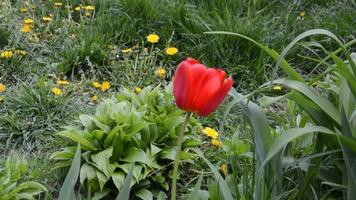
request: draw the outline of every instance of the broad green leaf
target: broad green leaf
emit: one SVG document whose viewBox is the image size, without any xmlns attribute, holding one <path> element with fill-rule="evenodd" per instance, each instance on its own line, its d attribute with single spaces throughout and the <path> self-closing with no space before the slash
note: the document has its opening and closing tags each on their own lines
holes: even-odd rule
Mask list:
<svg viewBox="0 0 356 200">
<path fill-rule="evenodd" d="M 125 154 L 125 158 L 121 160 L 128 162 L 138 162 L 146 164 L 149 164 L 150 162 L 149 158 L 143 150 L 136 148 L 132 147 L 132 148 L 126 150 Z"/>
<path fill-rule="evenodd" d="M 103 190 L 106 183 L 109 179 L 105 174 L 98 170 L 96 170 L 95 169 L 96 177 L 98 180 L 100 188 L 100 190 Z"/>
<path fill-rule="evenodd" d="M 102 191 L 95 192 L 94 196 L 90 199 L 92 200 L 99 200 L 103 198 L 110 193 L 111 190 L 107 188 L 104 188 L 103 191 Z"/>
<path fill-rule="evenodd" d="M 79 118 L 81 123 L 85 128 L 86 131 L 91 132 L 95 127 L 95 123 L 91 120 L 91 116 L 85 114 L 81 114 L 80 116 L 79 114 Z"/>
<path fill-rule="evenodd" d="M 84 150 L 96 150 L 97 148 L 88 140 L 84 137 L 84 134 L 89 134 L 85 132 L 83 132 L 72 130 L 65 130 L 60 132 L 59 131 L 58 135 L 66 137 L 77 143 L 79 143 Z"/>
<path fill-rule="evenodd" d="M 80 173 L 80 183 L 83 184 L 84 184 L 85 179 L 89 179 L 87 180 L 89 181 L 93 179 L 96 178 L 96 174 L 95 169 L 94 167 L 86 163 L 84 163 L 81 168 Z"/>
<path fill-rule="evenodd" d="M 139 189 L 141 190 L 137 191 L 136 196 L 142 199 L 143 200 L 153 200 L 153 195 L 149 190 L 145 189 Z"/>
<path fill-rule="evenodd" d="M 188 199 L 186 200 L 195 200 L 199 199 L 199 192 L 200 190 L 203 177 L 203 175 L 202 173 L 199 177 L 199 178 L 191 193 L 190 194 Z"/>
<path fill-rule="evenodd" d="M 112 177 L 113 182 L 117 189 L 120 189 L 123 185 L 125 177 L 125 173 L 123 172 L 114 172 L 113 176 Z"/>
<path fill-rule="evenodd" d="M 134 167 L 135 163 L 132 163 L 130 168 L 130 172 L 128 174 L 125 179 L 122 188 L 118 191 L 120 191 L 117 197 L 116 196 L 116 200 L 129 200 L 131 187 L 131 181 L 133 174 Z"/>
<path fill-rule="evenodd" d="M 110 161 L 110 157 L 112 156 L 113 152 L 113 148 L 111 147 L 108 148 L 96 154 L 91 155 L 91 160 L 95 163 L 96 167 L 100 170 L 105 174 L 107 178 L 111 177 L 114 171 L 117 166 L 115 164 L 111 164 Z"/>
<path fill-rule="evenodd" d="M 79 176 L 80 171 L 81 153 L 81 148 L 80 143 L 79 143 L 71 166 L 68 172 L 61 189 L 59 193 L 59 195 L 58 200 L 74 200 L 76 199 L 75 195 L 74 188 Z"/>
</svg>

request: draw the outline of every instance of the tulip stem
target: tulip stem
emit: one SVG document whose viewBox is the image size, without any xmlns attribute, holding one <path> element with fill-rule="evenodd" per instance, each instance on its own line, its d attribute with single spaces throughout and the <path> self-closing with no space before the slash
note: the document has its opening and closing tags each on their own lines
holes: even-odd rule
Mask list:
<svg viewBox="0 0 356 200">
<path fill-rule="evenodd" d="M 191 113 L 187 113 L 185 119 L 185 120 L 180 130 L 178 141 L 175 158 L 174 163 L 173 173 L 172 178 L 171 196 L 171 200 L 176 200 L 177 192 L 176 186 L 177 184 L 178 166 L 179 166 L 180 157 L 179 155 L 181 151 L 181 148 L 183 140 L 184 133 L 188 122 L 191 115 Z"/>
</svg>

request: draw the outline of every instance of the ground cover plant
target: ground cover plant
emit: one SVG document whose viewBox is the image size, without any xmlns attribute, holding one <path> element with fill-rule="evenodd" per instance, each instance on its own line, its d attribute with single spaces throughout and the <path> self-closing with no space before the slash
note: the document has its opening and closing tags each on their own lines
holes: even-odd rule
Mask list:
<svg viewBox="0 0 356 200">
<path fill-rule="evenodd" d="M 356 198 L 356 76 L 355 29 L 356 3 L 351 0 L 301 0 L 289 1 L 203 0 L 199 1 L 123 0 L 46 0 L 2 0 L 0 6 L 0 199 L 232 199 L 345 199 L 352 200 Z"/>
</svg>

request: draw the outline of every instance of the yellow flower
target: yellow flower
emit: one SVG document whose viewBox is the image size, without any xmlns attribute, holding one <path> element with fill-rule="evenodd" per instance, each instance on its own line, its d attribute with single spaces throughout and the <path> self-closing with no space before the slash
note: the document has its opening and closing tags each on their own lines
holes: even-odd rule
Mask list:
<svg viewBox="0 0 356 200">
<path fill-rule="evenodd" d="M 61 2 L 55 2 L 54 5 L 58 7 L 60 7 L 64 4 Z"/>
<path fill-rule="evenodd" d="M 90 11 L 94 11 L 95 9 L 95 7 L 93 6 L 88 6 L 84 7 L 85 10 Z"/>
<path fill-rule="evenodd" d="M 127 53 L 132 53 L 132 49 L 130 48 L 126 48 L 128 49 L 124 49 L 123 48 L 122 53 L 129 54 Z"/>
<path fill-rule="evenodd" d="M 31 25 L 26 24 L 25 23 L 22 27 L 21 31 L 25 33 L 27 33 L 31 31 Z"/>
<path fill-rule="evenodd" d="M 10 59 L 13 55 L 13 52 L 11 51 L 6 50 L 2 52 L 1 51 L 0 58 Z"/>
<path fill-rule="evenodd" d="M 26 51 L 20 50 L 16 50 L 15 52 L 16 54 L 20 54 L 24 56 L 25 55 L 27 54 Z"/>
<path fill-rule="evenodd" d="M 168 73 L 165 71 L 167 70 L 161 67 L 159 67 L 155 72 L 156 76 L 157 76 L 163 79 L 166 77 L 166 73 Z"/>
<path fill-rule="evenodd" d="M 22 8 L 20 11 L 24 13 L 27 13 L 28 12 L 28 8 Z"/>
<path fill-rule="evenodd" d="M 282 90 L 282 86 L 278 85 L 275 86 L 274 85 L 272 89 L 275 91 L 281 91 Z"/>
<path fill-rule="evenodd" d="M 4 99 L 1 95 L 0 97 L 0 102 L 1 104 L 4 100 Z"/>
<path fill-rule="evenodd" d="M 219 134 L 218 133 L 216 130 L 209 127 L 207 127 L 203 129 L 203 133 L 207 136 L 212 138 L 213 139 L 217 139 Z"/>
<path fill-rule="evenodd" d="M 31 25 L 35 22 L 31 19 L 29 18 L 24 20 L 24 24 Z"/>
<path fill-rule="evenodd" d="M 75 11 L 81 11 L 82 7 L 81 6 L 77 6 L 76 8 L 75 6 Z"/>
<path fill-rule="evenodd" d="M 174 47 L 168 47 L 168 49 L 167 47 L 165 51 L 167 55 L 172 56 L 178 53 L 178 49 Z"/>
<path fill-rule="evenodd" d="M 159 39 L 160 39 L 158 35 L 153 33 L 154 34 L 149 34 L 146 39 L 147 39 L 148 42 L 153 43 L 158 43 Z"/>
<path fill-rule="evenodd" d="M 228 170 L 227 165 L 223 164 L 222 164 L 219 169 L 219 170 L 222 174 L 226 176 L 228 174 Z"/>
<path fill-rule="evenodd" d="M 138 94 L 143 90 L 139 87 L 135 87 L 134 91 L 135 91 L 136 94 Z"/>
<path fill-rule="evenodd" d="M 300 12 L 299 17 L 303 18 L 303 16 L 304 18 L 306 13 L 304 12 Z"/>
<path fill-rule="evenodd" d="M 0 83 L 0 92 L 2 92 L 6 91 L 6 86 L 4 84 Z"/>
<path fill-rule="evenodd" d="M 98 97 L 99 96 L 95 95 L 91 97 L 91 101 L 96 102 L 98 101 Z"/>
<path fill-rule="evenodd" d="M 101 90 L 104 92 L 109 89 L 110 89 L 111 85 L 109 81 L 104 81 L 101 85 Z"/>
<path fill-rule="evenodd" d="M 89 17 L 92 16 L 92 13 L 88 12 L 85 12 L 85 16 Z"/>
<path fill-rule="evenodd" d="M 62 95 L 62 90 L 56 87 L 53 87 L 51 90 L 51 91 L 55 96 L 59 96 Z"/>
<path fill-rule="evenodd" d="M 97 89 L 100 88 L 101 88 L 101 84 L 98 82 L 94 82 L 93 81 L 92 86 Z"/>
<path fill-rule="evenodd" d="M 318 82 L 316 81 L 312 83 L 312 87 L 317 87 Z"/>
<path fill-rule="evenodd" d="M 223 143 L 217 139 L 212 139 L 211 142 L 212 145 L 216 147 L 219 147 L 223 145 Z"/>
<path fill-rule="evenodd" d="M 65 86 L 69 84 L 69 82 L 65 80 L 57 80 L 57 82 L 56 82 L 58 85 Z"/>
<path fill-rule="evenodd" d="M 52 18 L 48 16 L 44 16 L 46 17 L 42 17 L 42 19 L 44 22 L 48 22 L 52 21 Z"/>
</svg>

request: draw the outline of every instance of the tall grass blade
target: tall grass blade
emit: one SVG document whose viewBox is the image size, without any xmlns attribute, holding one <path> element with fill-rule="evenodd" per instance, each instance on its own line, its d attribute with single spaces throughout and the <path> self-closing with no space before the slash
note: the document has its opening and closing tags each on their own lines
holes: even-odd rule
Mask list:
<svg viewBox="0 0 356 200">
<path fill-rule="evenodd" d="M 194 187 L 194 188 L 189 196 L 190 197 L 186 200 L 195 200 L 199 199 L 198 194 L 199 196 L 199 190 L 200 190 L 203 177 L 203 175 L 202 173 L 199 177 L 199 178 L 195 186 Z"/>
<path fill-rule="evenodd" d="M 130 169 L 130 170 L 124 181 L 123 185 L 119 192 L 118 197 L 117 195 L 116 200 L 129 200 L 131 187 L 131 180 L 133 176 L 133 172 L 135 164 L 133 163 L 132 162 Z"/>
</svg>

